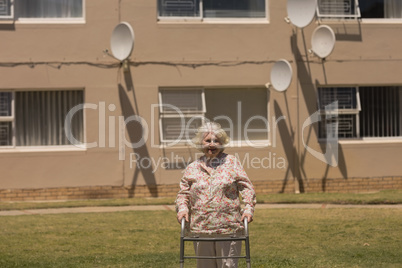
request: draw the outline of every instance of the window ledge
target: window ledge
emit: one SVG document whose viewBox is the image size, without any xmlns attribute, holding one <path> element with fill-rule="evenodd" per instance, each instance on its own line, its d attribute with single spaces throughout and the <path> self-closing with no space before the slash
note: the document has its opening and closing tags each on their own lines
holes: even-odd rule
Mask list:
<svg viewBox="0 0 402 268">
<path fill-rule="evenodd" d="M 0 148 L 0 153 L 19 153 L 38 152 L 83 152 L 87 151 L 87 148 L 82 146 L 73 146 L 68 145 L 64 146 L 38 146 L 16 147 Z"/>
<path fill-rule="evenodd" d="M 389 144 L 402 143 L 402 137 L 400 138 L 366 138 L 362 139 L 344 140 L 339 140 L 338 143 L 347 145 L 348 144 Z"/>
<path fill-rule="evenodd" d="M 7 25 L 11 25 L 15 23 L 16 22 L 12 19 L 0 19 L 0 24 L 3 25 L 3 24 Z"/>
<path fill-rule="evenodd" d="M 232 141 L 225 147 L 228 148 L 239 148 L 243 147 L 256 148 L 266 148 L 271 146 L 271 143 L 268 141 L 251 141 L 247 143 L 243 141 Z M 160 150 L 161 149 L 171 148 L 178 149 L 186 149 L 190 147 L 193 148 L 193 146 L 192 145 L 185 142 L 180 142 L 173 145 L 169 145 L 169 142 L 166 142 L 159 145 Z"/>
<path fill-rule="evenodd" d="M 373 19 L 368 18 L 348 19 L 332 18 L 334 19 L 323 18 L 319 18 L 318 20 L 318 24 L 355 24 L 361 22 L 359 23 L 368 24 L 402 24 L 402 18 L 388 18 L 390 19 L 385 18 L 381 19 L 382 18 L 371 18 Z"/>
<path fill-rule="evenodd" d="M 384 19 L 375 18 L 371 19 L 367 18 L 363 18 L 361 19 L 362 23 L 369 24 L 400 24 L 402 23 L 402 19 L 398 18 L 382 18 Z"/>
<path fill-rule="evenodd" d="M 77 19 L 41 19 L 33 18 L 31 19 L 19 19 L 14 22 L 17 24 L 86 24 L 85 19 L 81 18 Z"/>
<path fill-rule="evenodd" d="M 158 23 L 163 24 L 269 24 L 269 20 L 265 19 L 256 19 L 238 18 L 240 19 L 234 18 L 228 18 L 230 19 L 224 18 L 226 19 L 220 18 L 213 19 L 211 18 L 207 19 L 193 18 L 164 18 L 160 17 L 159 19 L 158 17 Z"/>
</svg>

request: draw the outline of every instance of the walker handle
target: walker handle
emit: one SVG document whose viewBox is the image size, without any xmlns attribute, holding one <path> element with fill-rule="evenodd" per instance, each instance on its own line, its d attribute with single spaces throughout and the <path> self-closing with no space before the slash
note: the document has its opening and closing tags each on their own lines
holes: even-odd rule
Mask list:
<svg viewBox="0 0 402 268">
<path fill-rule="evenodd" d="M 184 234 L 185 230 L 184 232 L 185 226 L 185 218 L 184 216 L 181 220 L 181 237 L 184 237 Z"/>
<path fill-rule="evenodd" d="M 245 236 L 249 236 L 248 223 L 248 219 L 246 216 L 244 219 L 244 225 L 245 231 L 244 229 L 245 235 Z"/>
</svg>

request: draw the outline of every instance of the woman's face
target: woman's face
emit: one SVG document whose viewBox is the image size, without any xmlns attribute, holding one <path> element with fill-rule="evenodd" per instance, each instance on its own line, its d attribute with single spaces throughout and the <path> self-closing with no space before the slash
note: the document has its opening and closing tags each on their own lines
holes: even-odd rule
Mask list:
<svg viewBox="0 0 402 268">
<path fill-rule="evenodd" d="M 215 135 L 214 133 L 208 133 L 204 138 L 202 141 L 203 151 L 206 157 L 209 158 L 213 158 L 217 156 L 221 151 L 222 149 L 222 145 L 220 141 Z"/>
</svg>

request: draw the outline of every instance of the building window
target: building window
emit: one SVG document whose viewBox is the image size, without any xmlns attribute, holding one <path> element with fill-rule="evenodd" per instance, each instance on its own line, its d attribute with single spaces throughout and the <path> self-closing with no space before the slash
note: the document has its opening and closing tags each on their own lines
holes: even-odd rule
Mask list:
<svg viewBox="0 0 402 268">
<path fill-rule="evenodd" d="M 9 19 L 55 19 L 83 19 L 83 4 L 84 0 L 36 0 L 34 1 L 30 0 L 0 0 L 0 18 Z"/>
<path fill-rule="evenodd" d="M 182 17 L 205 18 L 266 18 L 266 0 L 158 0 L 158 11 L 159 17 Z"/>
<path fill-rule="evenodd" d="M 402 18 L 402 0 L 360 0 L 359 5 L 361 13 L 361 18 L 381 18 L 379 19 L 386 18 L 388 19 L 393 18 Z"/>
<path fill-rule="evenodd" d="M 188 141 L 193 138 L 198 127 L 201 126 L 204 120 L 205 112 L 205 104 L 204 89 L 189 89 L 165 89 L 161 90 L 159 95 L 160 99 L 160 111 L 161 119 L 160 117 L 161 140 L 163 142 L 175 142 Z"/>
<path fill-rule="evenodd" d="M 204 122 L 208 120 L 218 122 L 229 136 L 232 142 L 240 144 L 254 145 L 259 142 L 267 142 L 269 129 L 267 115 L 267 90 L 263 88 L 209 88 L 207 89 L 164 89 L 160 91 L 161 138 L 162 142 L 189 142 L 194 137 L 196 129 Z"/>
<path fill-rule="evenodd" d="M 318 0 L 317 13 L 318 17 L 323 18 L 337 18 L 346 19 L 351 18 L 374 19 L 398 19 L 402 18 L 402 0 Z"/>
<path fill-rule="evenodd" d="M 0 92 L 0 146 L 46 146 L 71 145 L 71 138 L 67 136 L 65 129 L 65 120 L 69 111 L 75 106 L 83 103 L 83 90 L 74 90 L 70 91 L 32 91 Z M 74 114 L 71 123 L 71 130 L 67 132 L 74 137 L 77 141 L 83 142 L 83 112 L 80 110 Z"/>
<path fill-rule="evenodd" d="M 319 126 L 319 138 L 325 138 L 328 134 L 339 139 L 358 138 L 379 138 L 402 137 L 402 88 L 394 86 L 387 86 L 385 87 L 345 87 L 319 88 L 319 107 L 322 117 Z M 337 100 L 337 109 L 332 106 L 329 110 L 328 107 Z"/>
</svg>

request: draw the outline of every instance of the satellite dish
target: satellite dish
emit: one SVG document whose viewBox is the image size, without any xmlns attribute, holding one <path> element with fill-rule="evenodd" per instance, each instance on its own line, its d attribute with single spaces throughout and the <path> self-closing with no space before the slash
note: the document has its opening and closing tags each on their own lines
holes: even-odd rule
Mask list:
<svg viewBox="0 0 402 268">
<path fill-rule="evenodd" d="M 321 58 L 325 58 L 331 54 L 334 48 L 336 40 L 335 35 L 333 31 L 329 26 L 325 25 L 321 25 L 315 29 L 312 35 L 312 41 L 311 39 L 312 46 L 312 50 L 317 56 Z"/>
<path fill-rule="evenodd" d="M 275 90 L 282 92 L 286 90 L 290 85 L 292 78 L 292 76 L 293 72 L 290 63 L 286 60 L 282 59 L 277 61 L 274 65 L 271 70 L 271 83 Z"/>
<path fill-rule="evenodd" d="M 313 19 L 315 15 L 317 3 L 317 0 L 288 0 L 287 3 L 287 8 L 288 18 L 290 19 L 291 23 L 300 28 L 303 28 L 310 24 Z"/>
<path fill-rule="evenodd" d="M 114 29 L 112 33 L 111 40 L 111 51 L 114 57 L 119 60 L 122 61 L 126 60 L 131 54 L 134 46 L 134 32 L 130 24 L 126 22 L 120 22 Z"/>
</svg>

